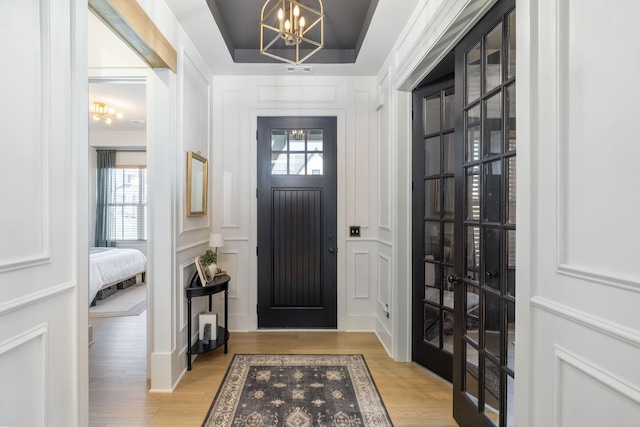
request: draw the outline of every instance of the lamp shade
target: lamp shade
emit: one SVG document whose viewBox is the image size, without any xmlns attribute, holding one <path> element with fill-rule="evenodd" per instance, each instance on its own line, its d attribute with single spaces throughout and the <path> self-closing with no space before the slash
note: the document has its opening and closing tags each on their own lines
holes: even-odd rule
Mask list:
<svg viewBox="0 0 640 427">
<path fill-rule="evenodd" d="M 210 234 L 209 245 L 211 247 L 216 247 L 216 248 L 220 247 L 224 247 L 224 236 L 220 233 L 212 233 Z"/>
</svg>

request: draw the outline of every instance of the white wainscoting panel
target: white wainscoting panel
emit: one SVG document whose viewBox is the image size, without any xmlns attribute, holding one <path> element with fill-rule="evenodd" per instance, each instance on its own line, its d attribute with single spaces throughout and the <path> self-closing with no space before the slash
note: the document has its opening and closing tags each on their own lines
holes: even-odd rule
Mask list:
<svg viewBox="0 0 640 427">
<path fill-rule="evenodd" d="M 637 426 L 640 419 L 640 390 L 637 384 L 631 384 L 613 375 L 600 367 L 581 357 L 556 346 L 555 351 L 556 362 L 555 367 L 555 383 L 554 390 L 556 406 L 554 410 L 554 427 L 569 426 L 613 426 L 630 427 Z M 584 396 L 589 396 L 590 404 L 585 404 Z"/>
<path fill-rule="evenodd" d="M 387 309 L 390 305 L 391 273 L 391 265 L 390 259 L 387 255 L 380 253 L 378 256 L 378 294 L 377 298 L 379 304 L 383 309 Z"/>
<path fill-rule="evenodd" d="M 240 113 L 239 104 L 239 96 L 238 92 L 232 91 L 227 91 L 222 94 L 223 107 L 222 109 L 223 121 L 219 124 L 222 128 L 222 132 L 223 172 L 223 227 L 238 227 L 240 189 L 238 188 L 240 180 L 235 176 L 239 173 L 240 152 L 241 146 L 239 139 L 240 132 L 239 117 Z"/>
<path fill-rule="evenodd" d="M 228 298 L 237 300 L 239 299 L 238 286 L 239 281 L 242 280 L 241 271 L 238 264 L 240 250 L 224 250 L 218 249 L 222 259 L 221 262 L 223 263 L 219 265 L 231 278 L 229 285 Z"/>
<path fill-rule="evenodd" d="M 10 159 L 0 171 L 0 197 L 3 207 L 0 211 L 0 236 L 4 244 L 0 244 L 0 272 L 39 264 L 50 261 L 50 226 L 51 222 L 50 201 L 50 115 L 54 108 L 51 104 L 51 86 L 54 82 L 50 81 L 52 35 L 50 29 L 50 9 L 48 0 L 32 1 L 9 0 L 2 3 L 3 12 L 0 16 L 0 27 L 14 42 L 2 44 L 4 58 L 22 58 L 3 70 L 3 79 L 13 84 L 4 84 L 0 104 L 0 127 L 3 141 L 0 145 L 0 157 Z"/>
<path fill-rule="evenodd" d="M 618 45 L 620 40 L 637 40 L 636 22 L 640 12 L 640 2 L 627 1 L 614 8 L 605 3 L 597 3 L 586 9 L 580 0 L 555 0 L 557 10 L 558 48 L 557 81 L 558 137 L 558 239 L 560 272 L 608 284 L 640 287 L 640 273 L 637 268 L 638 232 L 630 232 L 629 227 L 637 221 L 637 214 L 640 210 L 640 199 L 628 193 L 629 183 L 637 181 L 637 160 L 640 156 L 640 144 L 630 143 L 637 140 L 636 110 L 634 102 L 640 94 L 637 85 L 628 85 L 638 79 L 636 70 L 640 68 L 640 54 L 625 55 L 624 64 L 616 70 L 615 77 L 608 82 L 606 90 L 596 90 L 602 83 L 602 76 L 611 73 L 610 64 L 620 62 L 620 51 L 609 47 Z M 602 22 L 615 22 L 616 31 L 593 31 L 594 27 L 603 29 Z M 603 251 L 616 256 L 603 256 Z"/>
<path fill-rule="evenodd" d="M 354 174 L 352 182 L 353 188 L 348 189 L 354 193 L 352 198 L 354 214 L 354 221 L 353 225 L 358 225 L 363 228 L 367 228 L 369 223 L 369 212 L 370 208 L 369 199 L 370 177 L 369 170 L 370 164 L 369 160 L 370 150 L 370 137 L 369 125 L 370 97 L 368 91 L 355 91 L 355 131 L 354 152 L 352 173 Z"/>
<path fill-rule="evenodd" d="M 42 427 L 46 425 L 46 396 L 47 382 L 46 377 L 48 324 L 43 324 L 10 339 L 0 344 L 0 408 L 0 425 L 6 426 L 19 425 Z"/>
<path fill-rule="evenodd" d="M 370 251 L 366 250 L 353 250 L 353 271 L 354 275 L 353 284 L 353 299 L 369 299 L 370 295 L 371 278 L 369 274 L 370 264 Z"/>
<path fill-rule="evenodd" d="M 390 109 L 385 105 L 377 110 L 378 122 L 377 148 L 378 154 L 378 226 L 381 230 L 391 231 L 391 200 L 392 188 L 391 176 L 392 164 L 390 140 L 391 136 L 390 131 Z M 380 83 L 379 90 L 381 93 L 385 93 L 385 97 L 390 97 L 389 79 L 385 76 L 384 80 Z"/>
<path fill-rule="evenodd" d="M 186 173 L 187 169 L 186 152 L 191 151 L 198 153 L 209 160 L 209 176 L 211 176 L 210 142 L 211 138 L 211 87 L 210 78 L 201 69 L 196 62 L 186 51 L 182 51 L 182 59 L 181 63 L 182 73 L 180 73 L 183 99 L 181 119 L 182 135 L 182 148 L 179 153 L 185 159 L 179 169 L 178 186 L 179 192 L 181 227 L 180 234 L 189 231 L 209 229 L 211 215 L 195 216 L 187 217 L 184 205 L 186 201 Z M 211 194 L 211 178 L 209 178 L 209 195 Z M 208 200 L 209 214 L 211 203 L 211 196 Z"/>
</svg>

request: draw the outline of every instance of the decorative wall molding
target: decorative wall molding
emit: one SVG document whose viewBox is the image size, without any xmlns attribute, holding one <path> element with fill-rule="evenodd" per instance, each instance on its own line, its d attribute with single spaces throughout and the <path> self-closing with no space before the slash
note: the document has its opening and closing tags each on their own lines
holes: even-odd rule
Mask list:
<svg viewBox="0 0 640 427">
<path fill-rule="evenodd" d="M 238 267 L 239 263 L 238 261 L 240 250 L 222 250 L 222 261 L 224 265 L 225 271 L 234 279 L 229 282 L 228 299 L 232 299 L 239 300 L 240 298 L 238 294 L 238 284 L 242 279 L 240 272 L 243 271 Z"/>
<path fill-rule="evenodd" d="M 354 220 L 354 225 L 358 225 L 363 228 L 367 228 L 369 223 L 369 211 L 370 207 L 369 196 L 369 188 L 370 176 L 369 169 L 370 137 L 369 125 L 370 127 L 369 112 L 370 108 L 369 91 L 355 91 L 355 138 L 352 151 L 351 150 L 353 164 L 351 172 L 353 176 L 351 179 L 352 187 L 350 190 L 354 196 L 351 199 L 353 204 Z M 366 189 L 366 191 L 361 191 L 361 189 Z"/>
<path fill-rule="evenodd" d="M 241 172 L 240 163 L 241 154 L 239 144 L 234 144 L 222 143 L 223 160 L 222 175 L 222 201 L 223 207 L 222 228 L 238 228 L 238 219 L 240 210 L 239 205 L 239 195 L 241 194 L 237 174 Z M 222 110 L 222 141 L 237 141 L 238 135 L 240 135 L 240 94 L 236 91 L 226 91 L 222 93 L 222 101 L 223 105 Z"/>
<path fill-rule="evenodd" d="M 21 346 L 34 341 L 38 349 L 37 356 L 37 365 L 29 367 L 29 373 L 36 378 L 37 382 L 34 387 L 38 396 L 28 396 L 33 399 L 29 404 L 29 409 L 37 413 L 37 427 L 43 427 L 47 425 L 46 421 L 47 409 L 47 379 L 48 353 L 47 349 L 48 333 L 48 324 L 44 323 L 0 343 L 0 358 L 4 355 L 8 354 L 12 351 L 17 351 Z M 16 390 L 20 390 L 19 386 L 15 384 Z"/>
<path fill-rule="evenodd" d="M 568 385 L 563 381 L 565 377 L 564 372 L 568 366 L 573 368 L 623 397 L 636 403 L 636 405 L 640 404 L 640 386 L 632 384 L 608 372 L 604 369 L 592 363 L 583 357 L 568 351 L 556 345 L 554 348 L 554 363 L 555 367 L 554 384 L 554 402 L 557 402 L 553 409 L 554 426 L 562 426 L 563 402 L 562 396 L 563 389 Z M 566 410 L 572 411 L 577 408 L 566 408 Z"/>
<path fill-rule="evenodd" d="M 30 305 L 39 303 L 43 301 L 63 294 L 75 290 L 75 282 L 68 282 L 56 286 L 50 287 L 40 291 L 26 295 L 16 299 L 5 302 L 0 305 L 0 317 L 14 311 L 22 309 Z"/>
<path fill-rule="evenodd" d="M 600 317 L 595 316 L 538 296 L 531 298 L 530 302 L 534 307 L 545 311 L 598 332 L 608 335 L 614 339 L 625 342 L 634 346 L 640 347 L 640 331 L 629 328 L 625 326 Z"/>
<path fill-rule="evenodd" d="M 188 323 L 187 314 L 187 310 L 185 306 L 187 303 L 185 295 L 185 289 L 188 287 L 190 279 L 196 271 L 195 266 L 195 259 L 190 260 L 179 265 L 179 270 L 181 274 L 179 276 L 178 291 L 176 297 L 179 302 L 179 315 L 180 323 L 179 330 L 180 332 L 184 331 Z"/>
<path fill-rule="evenodd" d="M 601 271 L 582 266 L 578 267 L 574 265 L 561 264 L 556 268 L 557 273 L 567 276 L 613 287 L 628 290 L 634 292 L 640 292 L 640 278 L 619 275 L 608 271 Z"/>
<path fill-rule="evenodd" d="M 379 261 L 378 264 L 378 293 L 377 297 L 378 303 L 384 310 L 389 310 L 391 283 L 391 260 L 386 254 L 378 254 Z"/>
<path fill-rule="evenodd" d="M 178 253 L 198 247 L 205 245 L 208 248 L 209 239 L 205 240 L 201 240 L 184 245 L 181 246 L 176 248 L 176 253 Z"/>
<path fill-rule="evenodd" d="M 353 295 L 352 299 L 369 299 L 371 293 L 369 293 L 371 282 L 369 275 L 370 267 L 370 250 L 352 250 L 353 258 L 353 263 L 352 265 L 354 277 L 353 284 Z"/>
<path fill-rule="evenodd" d="M 315 86 L 299 85 L 258 85 L 258 102 L 311 102 L 315 103 L 322 102 L 336 102 L 336 85 L 319 85 Z"/>
</svg>

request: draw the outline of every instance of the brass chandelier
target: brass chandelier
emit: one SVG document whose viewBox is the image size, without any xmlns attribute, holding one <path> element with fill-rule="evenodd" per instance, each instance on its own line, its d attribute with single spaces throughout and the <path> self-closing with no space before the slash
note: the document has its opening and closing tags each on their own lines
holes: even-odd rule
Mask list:
<svg viewBox="0 0 640 427">
<path fill-rule="evenodd" d="M 260 23 L 260 53 L 287 63 L 299 65 L 324 47 L 324 16 L 322 0 L 305 1 L 305 3 L 318 3 L 315 8 L 303 3 L 299 0 L 266 0 L 262 9 Z"/>
</svg>

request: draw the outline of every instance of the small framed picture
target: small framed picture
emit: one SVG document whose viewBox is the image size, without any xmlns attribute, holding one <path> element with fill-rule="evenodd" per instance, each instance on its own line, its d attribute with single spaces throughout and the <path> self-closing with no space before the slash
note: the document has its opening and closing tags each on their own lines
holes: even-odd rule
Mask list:
<svg viewBox="0 0 640 427">
<path fill-rule="evenodd" d="M 201 260 L 201 257 L 196 257 L 195 262 L 198 273 L 202 286 L 205 286 L 214 279 L 210 271 L 209 267 L 206 263 Z"/>
</svg>

